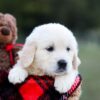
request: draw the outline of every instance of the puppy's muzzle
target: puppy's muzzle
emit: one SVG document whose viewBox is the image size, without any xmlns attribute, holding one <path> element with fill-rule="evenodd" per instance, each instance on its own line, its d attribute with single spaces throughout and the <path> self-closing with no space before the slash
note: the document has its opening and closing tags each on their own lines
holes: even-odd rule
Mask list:
<svg viewBox="0 0 100 100">
<path fill-rule="evenodd" d="M 64 60 L 62 59 L 57 62 L 58 66 L 59 73 L 60 72 L 61 72 L 65 71 L 67 66 L 67 62 Z"/>
</svg>

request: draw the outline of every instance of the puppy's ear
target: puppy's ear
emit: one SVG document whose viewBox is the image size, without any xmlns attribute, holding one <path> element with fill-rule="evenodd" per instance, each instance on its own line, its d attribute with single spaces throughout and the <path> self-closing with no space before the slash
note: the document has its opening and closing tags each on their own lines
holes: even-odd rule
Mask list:
<svg viewBox="0 0 100 100">
<path fill-rule="evenodd" d="M 29 40 L 30 39 L 26 40 L 26 42 L 23 48 L 18 54 L 19 54 L 19 58 L 18 63 L 20 63 L 22 67 L 25 67 L 23 68 L 28 67 L 33 63 L 31 62 L 33 62 L 36 49 L 36 45 L 35 42 L 31 41 Z"/>
<path fill-rule="evenodd" d="M 80 58 L 79 60 L 78 54 L 74 54 L 72 64 L 73 64 L 73 68 L 75 69 L 79 68 L 78 67 L 81 63 Z"/>
</svg>

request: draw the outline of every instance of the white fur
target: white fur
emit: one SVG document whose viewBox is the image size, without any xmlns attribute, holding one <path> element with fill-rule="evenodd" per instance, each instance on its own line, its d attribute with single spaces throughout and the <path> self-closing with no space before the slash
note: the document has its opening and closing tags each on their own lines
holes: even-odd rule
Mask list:
<svg viewBox="0 0 100 100">
<path fill-rule="evenodd" d="M 75 38 L 71 31 L 64 26 L 59 24 L 53 23 L 49 23 L 51 24 L 47 24 L 36 27 L 32 32 L 27 38 L 25 44 L 23 48 L 19 53 L 19 59 L 17 63 L 14 67 L 10 72 L 8 77 L 10 82 L 14 83 L 19 83 L 23 81 L 27 77 L 27 73 L 32 74 L 43 75 L 47 75 L 51 76 L 55 78 L 55 82 L 54 85 L 56 89 L 57 90 L 61 93 L 63 93 L 69 90 L 69 89 L 72 85 L 78 72 L 78 67 L 80 63 L 80 61 L 78 57 L 78 52 L 77 43 Z M 57 62 L 62 59 L 65 60 L 67 63 L 66 69 L 62 72 L 59 72 Z M 53 46 L 54 47 L 54 51 L 51 52 L 47 51 L 47 48 L 51 47 L 49 46 Z M 68 46 L 72 50 L 68 51 L 66 50 Z"/>
<path fill-rule="evenodd" d="M 70 89 L 74 82 L 78 73 L 77 71 L 73 71 L 73 72 L 67 75 L 59 76 L 58 75 L 55 79 L 54 87 L 55 85 L 56 90 L 60 92 L 60 93 L 64 93 Z"/>
<path fill-rule="evenodd" d="M 20 67 L 21 68 L 16 67 L 14 68 L 9 72 L 12 74 L 9 74 L 9 81 L 12 82 L 13 80 L 13 84 L 16 84 L 16 82 L 19 83 L 23 82 L 28 75 L 27 71 Z M 15 76 L 16 76 L 16 77 L 15 78 Z"/>
</svg>

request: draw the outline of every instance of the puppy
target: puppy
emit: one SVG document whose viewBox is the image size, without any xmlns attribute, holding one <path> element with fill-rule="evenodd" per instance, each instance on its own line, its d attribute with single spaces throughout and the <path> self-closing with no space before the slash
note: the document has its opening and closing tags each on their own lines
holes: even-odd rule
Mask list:
<svg viewBox="0 0 100 100">
<path fill-rule="evenodd" d="M 13 68 L 10 72 L 8 78 L 10 82 L 14 84 L 23 82 L 25 79 L 29 74 L 42 76 L 43 75 L 47 75 L 51 76 L 55 79 L 54 84 L 55 89 L 59 92 L 62 93 L 64 93 L 69 90 L 74 82 L 76 77 L 78 73 L 78 67 L 80 63 L 80 59 L 78 57 L 78 47 L 77 42 L 73 34 L 69 29 L 64 26 L 60 24 L 54 23 L 48 23 L 50 24 L 46 24 L 36 27 L 32 32 L 27 38 L 25 42 L 25 44 L 23 48 L 19 53 L 19 59 Z"/>
</svg>

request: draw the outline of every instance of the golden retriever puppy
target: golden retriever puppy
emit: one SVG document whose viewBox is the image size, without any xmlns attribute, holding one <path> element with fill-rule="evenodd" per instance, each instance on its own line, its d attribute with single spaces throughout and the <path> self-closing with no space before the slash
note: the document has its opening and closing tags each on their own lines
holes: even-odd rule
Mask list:
<svg viewBox="0 0 100 100">
<path fill-rule="evenodd" d="M 23 48 L 19 53 L 19 59 L 17 63 L 11 70 L 8 77 L 10 82 L 11 82 L 14 84 L 23 82 L 27 76 L 31 74 L 34 75 L 40 75 L 38 76 L 47 75 L 51 76 L 55 79 L 54 84 L 55 89 L 61 93 L 64 93 L 69 90 L 74 82 L 76 77 L 78 74 L 78 67 L 80 63 L 80 59 L 78 57 L 78 47 L 77 42 L 73 34 L 69 29 L 62 25 L 57 23 L 48 23 L 50 24 L 46 24 L 36 27 L 32 32 L 27 38 L 25 42 L 25 44 Z"/>
</svg>

